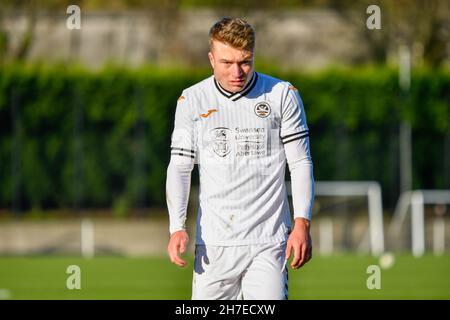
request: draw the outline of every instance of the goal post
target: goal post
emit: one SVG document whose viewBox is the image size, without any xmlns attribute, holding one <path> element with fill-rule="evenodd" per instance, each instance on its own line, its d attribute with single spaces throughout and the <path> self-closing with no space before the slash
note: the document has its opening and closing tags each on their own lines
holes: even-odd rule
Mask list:
<svg viewBox="0 0 450 320">
<path fill-rule="evenodd" d="M 392 236 L 400 234 L 401 229 L 409 212 L 411 213 L 411 249 L 414 256 L 421 257 L 425 252 L 425 205 L 435 204 L 450 205 L 450 190 L 415 190 L 413 191 L 405 191 L 400 197 L 396 207 L 392 221 L 389 227 L 388 234 Z M 442 226 L 437 226 L 436 229 L 442 229 Z"/>
<path fill-rule="evenodd" d="M 385 249 L 384 243 L 383 211 L 381 185 L 375 181 L 315 181 L 315 196 L 362 196 L 367 197 L 368 201 L 369 228 L 370 244 L 370 250 L 373 256 L 377 256 L 383 253 Z M 292 194 L 290 181 L 286 181 L 288 195 L 291 196 Z"/>
<path fill-rule="evenodd" d="M 87 258 L 93 258 L 95 253 L 95 244 L 94 229 L 94 225 L 91 219 L 87 218 L 83 218 L 81 221 L 81 241 L 80 245 L 81 249 L 81 253 L 82 257 Z"/>
</svg>

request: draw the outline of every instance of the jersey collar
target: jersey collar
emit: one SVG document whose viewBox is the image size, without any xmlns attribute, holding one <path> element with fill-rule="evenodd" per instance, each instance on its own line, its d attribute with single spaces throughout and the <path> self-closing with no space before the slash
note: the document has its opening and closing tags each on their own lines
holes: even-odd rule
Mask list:
<svg viewBox="0 0 450 320">
<path fill-rule="evenodd" d="M 231 92 L 223 88 L 215 78 L 214 77 L 214 82 L 217 89 L 221 94 L 230 99 L 233 101 L 235 101 L 239 99 L 244 96 L 252 90 L 256 83 L 258 78 L 258 74 L 255 70 L 251 79 L 247 84 L 241 91 L 235 92 Z"/>
</svg>

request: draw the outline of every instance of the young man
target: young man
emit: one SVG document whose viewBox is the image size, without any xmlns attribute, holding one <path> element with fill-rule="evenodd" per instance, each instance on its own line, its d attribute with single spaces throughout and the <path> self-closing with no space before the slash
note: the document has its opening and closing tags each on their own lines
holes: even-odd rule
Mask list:
<svg viewBox="0 0 450 320">
<path fill-rule="evenodd" d="M 287 299 L 287 260 L 293 251 L 292 268 L 297 269 L 311 259 L 310 219 L 314 195 L 313 167 L 310 154 L 308 130 L 305 113 L 299 93 L 291 84 L 254 71 L 253 65 L 254 59 L 255 34 L 253 28 L 243 19 L 223 18 L 212 26 L 210 33 L 210 51 L 208 55 L 214 75 L 183 91 L 178 101 L 171 147 L 171 159 L 168 167 L 166 188 L 171 234 L 168 250 L 171 261 L 178 266 L 186 266 L 186 262 L 180 256 L 186 249 L 189 237 L 185 229 L 186 212 L 190 188 L 191 172 L 196 161 L 199 167 L 200 187 L 192 299 Z M 287 161 L 291 178 L 295 226 L 291 227 L 291 217 L 284 180 Z"/>
</svg>

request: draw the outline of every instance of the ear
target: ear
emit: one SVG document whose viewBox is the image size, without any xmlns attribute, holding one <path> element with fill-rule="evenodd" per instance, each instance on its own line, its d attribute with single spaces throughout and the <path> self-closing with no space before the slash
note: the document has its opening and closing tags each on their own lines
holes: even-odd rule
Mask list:
<svg viewBox="0 0 450 320">
<path fill-rule="evenodd" d="M 211 65 L 214 70 L 214 57 L 212 53 L 213 52 L 208 52 L 208 57 Z"/>
</svg>

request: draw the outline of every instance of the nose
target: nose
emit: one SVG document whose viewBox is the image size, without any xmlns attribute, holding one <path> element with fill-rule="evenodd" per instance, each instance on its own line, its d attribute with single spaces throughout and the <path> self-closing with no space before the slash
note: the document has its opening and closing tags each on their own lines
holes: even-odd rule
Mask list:
<svg viewBox="0 0 450 320">
<path fill-rule="evenodd" d="M 235 78 L 239 78 L 243 75 L 243 71 L 240 66 L 240 65 L 236 63 L 232 65 L 232 71 L 231 69 L 232 77 Z"/>
</svg>

